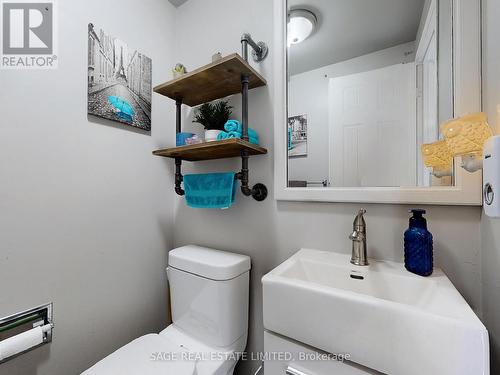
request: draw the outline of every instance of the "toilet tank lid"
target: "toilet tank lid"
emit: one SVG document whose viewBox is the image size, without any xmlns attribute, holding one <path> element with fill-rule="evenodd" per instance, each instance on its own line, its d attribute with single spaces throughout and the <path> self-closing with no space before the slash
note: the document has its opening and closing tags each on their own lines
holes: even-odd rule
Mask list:
<svg viewBox="0 0 500 375">
<path fill-rule="evenodd" d="M 194 245 L 188 245 L 174 249 L 169 252 L 169 258 L 168 262 L 169 266 L 207 278 L 215 280 L 228 280 L 236 277 L 251 269 L 251 264 L 250 257 L 244 255 L 227 252 Z"/>
</svg>

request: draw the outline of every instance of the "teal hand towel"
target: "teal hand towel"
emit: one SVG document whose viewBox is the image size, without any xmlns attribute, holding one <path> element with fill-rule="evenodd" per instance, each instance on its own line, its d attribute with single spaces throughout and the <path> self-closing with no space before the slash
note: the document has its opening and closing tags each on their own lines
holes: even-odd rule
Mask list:
<svg viewBox="0 0 500 375">
<path fill-rule="evenodd" d="M 241 132 L 242 130 L 242 126 L 240 122 L 236 120 L 228 120 L 224 126 L 224 129 L 228 132 L 236 131 L 237 132 Z"/>
<path fill-rule="evenodd" d="M 241 138 L 242 136 L 242 134 L 234 131 L 230 132 L 222 132 L 218 135 L 217 139 L 220 140 L 235 138 Z M 259 145 L 259 139 L 254 137 L 249 137 L 249 142 L 253 144 Z"/>
<path fill-rule="evenodd" d="M 235 120 L 228 120 L 224 126 L 225 131 L 229 133 L 233 132 L 242 133 L 242 125 L 239 121 Z M 254 138 L 258 140 L 258 135 L 256 131 L 250 128 L 248 128 L 248 132 L 249 138 Z"/>
<path fill-rule="evenodd" d="M 230 132 L 228 132 L 227 138 L 242 138 L 242 134 L 240 132 L 232 131 Z M 258 136 L 249 134 L 249 141 L 250 143 L 259 144 L 259 140 Z"/>
<path fill-rule="evenodd" d="M 234 171 L 226 173 L 191 174 L 185 175 L 183 180 L 185 193 L 185 199 L 188 206 L 194 208 L 230 208 L 234 202 L 237 184 Z"/>
<path fill-rule="evenodd" d="M 222 131 L 218 134 L 217 139 L 218 140 L 223 140 L 228 138 L 229 133 L 225 132 L 226 131 Z"/>
</svg>

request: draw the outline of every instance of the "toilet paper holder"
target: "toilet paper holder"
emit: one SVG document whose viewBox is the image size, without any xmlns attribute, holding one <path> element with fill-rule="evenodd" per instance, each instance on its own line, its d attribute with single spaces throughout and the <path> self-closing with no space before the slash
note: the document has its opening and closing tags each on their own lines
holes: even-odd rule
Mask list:
<svg viewBox="0 0 500 375">
<path fill-rule="evenodd" d="M 0 318 L 0 350 L 1 352 L 1 344 L 8 341 L 33 329 L 37 329 L 37 327 L 41 327 L 43 338 L 42 342 L 39 344 L 16 353 L 16 354 L 4 359 L 0 352 L 0 363 L 2 363 L 15 357 L 52 341 L 53 331 L 54 326 L 53 319 L 53 303 L 48 303 L 19 312 L 2 318 Z"/>
</svg>

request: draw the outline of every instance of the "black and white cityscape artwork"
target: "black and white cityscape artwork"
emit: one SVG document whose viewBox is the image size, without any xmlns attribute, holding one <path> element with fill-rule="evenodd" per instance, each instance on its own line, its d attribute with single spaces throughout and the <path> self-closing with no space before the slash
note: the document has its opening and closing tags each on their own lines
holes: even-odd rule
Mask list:
<svg viewBox="0 0 500 375">
<path fill-rule="evenodd" d="M 90 22 L 88 28 L 88 113 L 97 116 L 149 131 L 151 130 L 152 69 L 152 59 L 128 47 L 126 43 L 105 33 L 102 29 L 98 29 Z"/>
<path fill-rule="evenodd" d="M 307 115 L 300 115 L 296 116 L 288 117 L 288 156 L 291 157 L 303 156 L 307 156 Z"/>
</svg>

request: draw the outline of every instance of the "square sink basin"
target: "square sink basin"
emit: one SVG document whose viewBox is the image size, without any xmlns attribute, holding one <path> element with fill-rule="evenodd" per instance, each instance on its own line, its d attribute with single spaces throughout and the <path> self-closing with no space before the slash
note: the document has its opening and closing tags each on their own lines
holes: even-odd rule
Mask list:
<svg viewBox="0 0 500 375">
<path fill-rule="evenodd" d="M 403 264 L 394 262 L 370 260 L 370 266 L 362 267 L 350 264 L 350 255 L 307 249 L 303 249 L 263 277 L 264 327 L 268 330 L 291 338 L 329 353 L 349 353 L 351 361 L 386 374 L 403 375 L 489 375 L 489 346 L 487 330 L 444 273 L 436 268 L 431 276 L 423 277 L 407 272 Z"/>
</svg>

